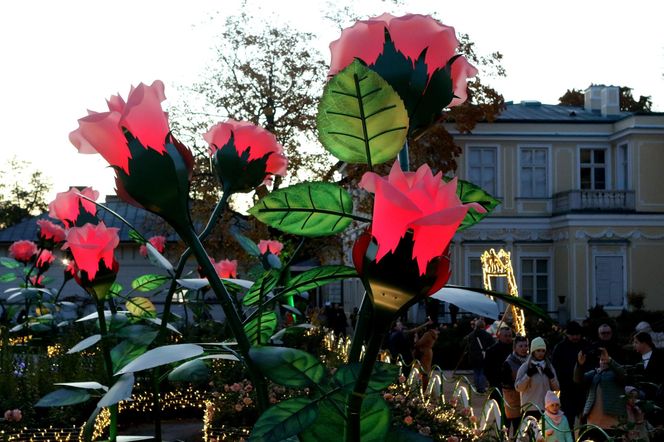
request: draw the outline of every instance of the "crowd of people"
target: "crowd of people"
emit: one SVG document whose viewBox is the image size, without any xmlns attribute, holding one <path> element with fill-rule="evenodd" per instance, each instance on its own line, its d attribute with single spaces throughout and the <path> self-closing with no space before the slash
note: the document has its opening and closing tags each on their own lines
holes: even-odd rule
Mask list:
<svg viewBox="0 0 664 442">
<path fill-rule="evenodd" d="M 584 337 L 584 329 L 578 322 L 570 321 L 564 329 L 564 338 L 551 348 L 542 337 L 529 338 L 515 334 L 508 324 L 502 323 L 497 327 L 487 327 L 485 321 L 478 318 L 472 322 L 472 331 L 464 338 L 469 365 L 472 369 L 474 387 L 479 393 L 487 392 L 503 405 L 503 422 L 511 437 L 515 437 L 523 418 L 530 416 L 540 423 L 541 433 L 536 434 L 536 440 L 550 442 L 557 441 L 594 440 L 655 441 L 664 439 L 664 421 L 664 391 L 662 387 L 664 374 L 664 350 L 658 349 L 656 343 L 662 340 L 661 334 L 653 332 L 648 323 L 640 323 L 632 335 L 630 345 L 620 345 L 608 323 L 600 324 L 595 337 Z M 393 355 L 401 354 L 407 364 L 413 358 L 419 359 L 426 373 L 431 369 L 433 349 L 438 333 L 437 325 L 430 321 L 409 331 L 398 321 L 387 339 L 388 348 Z M 496 328 L 495 337 L 489 332 Z"/>
</svg>

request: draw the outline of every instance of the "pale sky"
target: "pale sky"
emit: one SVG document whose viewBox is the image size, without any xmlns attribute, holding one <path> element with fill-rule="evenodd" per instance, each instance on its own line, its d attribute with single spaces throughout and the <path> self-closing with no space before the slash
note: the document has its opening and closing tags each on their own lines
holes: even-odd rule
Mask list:
<svg viewBox="0 0 664 442">
<path fill-rule="evenodd" d="M 66 191 L 69 185 L 92 185 L 103 194 L 113 193 L 112 173 L 97 155 L 80 155 L 68 141 L 68 134 L 89 109 L 103 112 L 106 98 L 118 92 L 126 98 L 130 85 L 160 79 L 166 84 L 166 95 L 172 100 L 177 98 L 176 87 L 195 82 L 212 59 L 216 30 L 224 24 L 220 16 L 238 12 L 239 1 L 192 0 L 188 1 L 116 0 L 109 2 L 74 0 L 28 0 L 0 2 L 0 162 L 13 155 L 29 160 L 52 180 L 54 192 Z M 480 53 L 503 52 L 507 78 L 490 82 L 508 101 L 535 100 L 553 104 L 569 88 L 584 89 L 591 83 L 631 86 L 635 96 L 651 94 L 655 110 L 664 111 L 664 32 L 661 28 L 664 6 L 659 0 L 603 1 L 553 1 L 479 0 L 468 2 L 408 0 L 405 7 L 395 7 L 389 2 L 367 0 L 362 3 L 362 13 L 375 16 L 385 12 L 437 13 L 442 22 L 470 35 Z M 327 45 L 340 33 L 332 24 L 320 19 L 324 0 L 274 1 L 269 2 L 249 1 L 262 7 L 270 20 L 287 22 L 320 35 L 320 47 L 328 57 Z"/>
</svg>

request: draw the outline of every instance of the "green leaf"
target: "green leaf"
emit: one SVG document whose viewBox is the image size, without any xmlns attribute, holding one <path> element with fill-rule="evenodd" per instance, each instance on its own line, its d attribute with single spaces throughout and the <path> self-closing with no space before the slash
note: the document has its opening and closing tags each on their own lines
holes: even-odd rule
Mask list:
<svg viewBox="0 0 664 442">
<path fill-rule="evenodd" d="M 116 375 L 125 373 L 142 371 L 143 370 L 195 357 L 201 355 L 204 351 L 202 347 L 192 344 L 175 344 L 155 348 L 150 350 L 138 357 L 118 371 Z"/>
<path fill-rule="evenodd" d="M 129 340 L 125 340 L 116 345 L 111 351 L 111 357 L 113 365 L 113 371 L 116 372 L 127 364 L 146 352 L 148 347 L 144 345 L 135 344 Z"/>
<path fill-rule="evenodd" d="M 15 269 L 20 267 L 21 265 L 20 263 L 12 258 L 6 257 L 0 257 L 0 265 L 10 269 Z"/>
<path fill-rule="evenodd" d="M 151 274 L 147 274 L 134 279 L 131 284 L 132 289 L 143 292 L 148 292 L 160 287 L 172 278 L 163 275 Z"/>
<path fill-rule="evenodd" d="M 466 216 L 457 230 L 462 230 L 472 226 L 490 214 L 500 203 L 500 201 L 491 196 L 478 186 L 472 183 L 462 180 L 458 180 L 457 189 L 457 195 L 464 204 L 474 202 L 479 204 L 486 209 L 486 213 L 480 213 L 472 208 L 469 209 Z"/>
<path fill-rule="evenodd" d="M 82 340 L 69 350 L 66 354 L 72 354 L 86 349 L 94 345 L 101 340 L 101 334 L 96 334 Z"/>
<path fill-rule="evenodd" d="M 251 287 L 242 300 L 242 304 L 245 306 L 252 306 L 261 302 L 261 299 L 265 300 L 266 295 L 273 290 L 277 283 L 280 275 L 278 271 L 268 271 L 263 274 Z"/>
<path fill-rule="evenodd" d="M 386 162 L 395 158 L 405 143 L 409 124 L 407 111 L 402 100 L 393 88 L 377 73 L 355 60 L 352 64 L 337 74 L 327 83 L 320 101 L 317 119 L 319 138 L 324 147 L 340 160 L 350 163 L 368 163 L 374 165 Z"/>
<path fill-rule="evenodd" d="M 121 285 L 116 282 L 114 282 L 111 286 L 109 290 L 109 294 L 107 294 L 111 297 L 116 297 L 120 295 L 123 289 L 122 285 Z"/>
<path fill-rule="evenodd" d="M 317 405 L 307 398 L 294 398 L 278 403 L 271 407 L 260 416 L 252 431 L 249 441 L 260 442 L 279 442 L 289 437 L 300 433 L 314 422 L 318 414 Z"/>
<path fill-rule="evenodd" d="M 259 249 L 257 245 L 252 240 L 245 236 L 240 233 L 237 229 L 233 227 L 229 230 L 233 237 L 238 243 L 249 255 L 254 256 L 260 256 L 261 254 Z"/>
<path fill-rule="evenodd" d="M 251 344 L 254 345 L 259 345 L 266 342 L 275 331 L 277 324 L 277 316 L 275 312 L 271 311 L 267 312 L 263 312 L 260 316 L 255 318 L 244 325 L 244 329 Z"/>
<path fill-rule="evenodd" d="M 134 381 L 134 377 L 133 373 L 125 373 L 113 385 L 109 390 L 100 400 L 96 406 L 101 408 L 110 406 L 127 399 L 131 398 Z"/>
<path fill-rule="evenodd" d="M 135 344 L 148 346 L 153 342 L 159 331 L 155 331 L 153 327 L 139 324 L 131 324 L 133 325 L 124 326 L 115 333 L 119 337 L 128 339 Z"/>
<path fill-rule="evenodd" d="M 128 300 L 125 304 L 126 308 L 133 316 L 138 317 L 150 317 L 154 318 L 157 314 L 156 308 L 152 302 L 148 299 L 144 297 L 135 297 Z"/>
<path fill-rule="evenodd" d="M 377 395 L 373 396 L 366 396 L 362 404 L 360 429 L 362 441 L 385 441 L 390 425 L 390 412 L 389 407 L 385 400 L 380 396 Z"/>
<path fill-rule="evenodd" d="M 91 397 L 87 390 L 74 388 L 63 388 L 52 392 L 41 398 L 35 405 L 37 407 L 43 407 L 66 406 L 81 403 L 87 401 Z"/>
<path fill-rule="evenodd" d="M 0 283 L 4 283 L 11 282 L 17 279 L 17 276 L 13 273 L 7 273 L 0 276 Z"/>
<path fill-rule="evenodd" d="M 256 347 L 250 349 L 249 356 L 255 362 L 266 377 L 279 384 L 288 387 L 299 388 L 319 383 L 323 378 L 325 371 L 324 367 L 314 356 L 304 351 L 292 348 L 284 347 Z"/>
<path fill-rule="evenodd" d="M 350 267 L 338 265 L 330 265 L 315 268 L 304 272 L 291 279 L 286 287 L 279 293 L 279 297 L 299 295 L 306 291 L 323 286 L 335 281 L 358 277 L 356 270 Z"/>
<path fill-rule="evenodd" d="M 399 373 L 399 369 L 397 365 L 378 362 L 376 362 L 367 389 L 367 394 L 378 393 L 397 381 Z M 361 365 L 360 363 L 351 363 L 340 367 L 335 373 L 333 377 L 334 383 L 347 391 L 352 392 L 354 388 Z"/>
<path fill-rule="evenodd" d="M 146 244 L 146 241 L 144 237 L 137 231 L 133 229 L 130 229 L 128 234 L 130 238 L 131 239 L 136 242 L 142 245 Z"/>
<path fill-rule="evenodd" d="M 186 362 L 177 367 L 168 374 L 168 380 L 175 382 L 186 382 L 199 383 L 206 382 L 210 376 L 210 370 L 207 364 L 202 359 L 196 359 Z"/>
<path fill-rule="evenodd" d="M 336 184 L 320 182 L 305 182 L 274 191 L 259 201 L 249 212 L 263 223 L 287 233 L 310 237 L 326 236 L 341 232 L 349 226 L 353 219 L 353 203 L 350 194 L 345 190 Z"/>
</svg>

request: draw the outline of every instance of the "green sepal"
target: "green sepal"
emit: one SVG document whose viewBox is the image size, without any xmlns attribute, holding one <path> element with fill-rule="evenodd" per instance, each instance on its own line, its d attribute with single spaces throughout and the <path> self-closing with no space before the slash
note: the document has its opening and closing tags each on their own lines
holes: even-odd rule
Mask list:
<svg viewBox="0 0 664 442">
<path fill-rule="evenodd" d="M 249 441 L 252 442 L 278 442 L 300 433 L 312 424 L 318 416 L 318 407 L 316 403 L 306 398 L 293 398 L 276 404 L 269 408 L 267 411 L 263 412 L 254 426 Z"/>
<path fill-rule="evenodd" d="M 237 228 L 231 227 L 229 230 L 233 237 L 238 243 L 249 255 L 257 257 L 261 255 L 260 251 L 257 245 L 250 239 L 239 232 Z"/>
<path fill-rule="evenodd" d="M 280 297 L 299 295 L 306 291 L 323 286 L 335 281 L 359 277 L 355 269 L 347 266 L 337 265 L 330 265 L 328 266 L 323 266 L 308 270 L 296 276 L 288 281 L 288 283 L 278 295 Z"/>
<path fill-rule="evenodd" d="M 215 151 L 211 158 L 211 163 L 214 171 L 225 193 L 248 192 L 262 184 L 266 177 L 267 173 L 267 163 L 269 156 L 274 152 L 269 152 L 259 158 L 249 159 L 251 147 L 246 148 L 240 155 L 235 145 L 234 134 L 232 131 L 231 136 L 226 144 Z"/>
<path fill-rule="evenodd" d="M 396 382 L 399 375 L 399 368 L 397 365 L 384 363 L 380 362 L 376 362 L 371 375 L 367 389 L 367 394 L 379 393 L 380 392 Z M 335 373 L 333 377 L 333 382 L 342 389 L 352 392 L 355 386 L 356 381 L 361 368 L 361 363 L 352 363 L 340 367 Z"/>
<path fill-rule="evenodd" d="M 257 317 L 247 322 L 243 327 L 248 339 L 252 345 L 259 345 L 266 342 L 273 335 L 277 325 L 277 316 L 275 312 L 271 311 L 267 312 L 264 312 Z"/>
<path fill-rule="evenodd" d="M 325 374 L 325 368 L 315 357 L 304 351 L 292 348 L 284 347 L 255 347 L 250 349 L 249 353 L 250 357 L 256 364 L 266 377 L 276 383 L 287 387 L 300 388 L 319 383 L 323 378 Z"/>
<path fill-rule="evenodd" d="M 461 202 L 465 204 L 474 202 L 480 204 L 486 211 L 485 213 L 481 213 L 472 208 L 469 209 L 466 216 L 457 230 L 463 230 L 477 223 L 490 214 L 502 202 L 489 194 L 480 187 L 470 182 L 462 180 L 457 180 L 457 195 L 461 201 Z"/>
<path fill-rule="evenodd" d="M 333 77 L 326 85 L 318 108 L 317 125 L 319 138 L 324 147 L 337 158 L 348 163 L 378 164 L 393 160 L 405 143 L 408 130 L 408 116 L 402 100 L 392 87 L 378 74 L 356 60 Z"/>
<path fill-rule="evenodd" d="M 345 190 L 336 184 L 320 182 L 306 182 L 287 187 L 273 192 L 260 200 L 255 206 L 250 209 L 249 213 L 265 224 L 284 232 L 309 237 L 327 236 L 341 232 L 349 226 L 353 218 L 353 203 L 350 194 Z"/>
</svg>

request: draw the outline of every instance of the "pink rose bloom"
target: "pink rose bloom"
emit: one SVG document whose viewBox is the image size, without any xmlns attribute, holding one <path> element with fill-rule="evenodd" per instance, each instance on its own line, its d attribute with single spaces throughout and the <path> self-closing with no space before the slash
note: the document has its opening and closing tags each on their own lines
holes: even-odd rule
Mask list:
<svg viewBox="0 0 664 442">
<path fill-rule="evenodd" d="M 238 392 L 242 390 L 242 385 L 238 383 L 235 383 L 231 385 L 230 389 L 234 392 Z"/>
<path fill-rule="evenodd" d="M 167 240 L 165 236 L 153 236 L 147 240 L 159 253 L 163 253 L 165 246 Z M 147 257 L 147 248 L 145 245 L 141 245 L 139 249 L 140 256 Z"/>
<path fill-rule="evenodd" d="M 247 406 L 252 404 L 253 402 L 251 398 L 247 397 L 243 398 L 243 403 Z"/>
<path fill-rule="evenodd" d="M 43 282 L 44 276 L 42 275 L 34 275 L 36 276 L 31 276 L 29 279 L 30 283 L 33 287 L 37 287 L 39 288 L 44 287 Z"/>
<path fill-rule="evenodd" d="M 434 176 L 428 165 L 424 164 L 415 172 L 403 172 L 400 168 L 398 162 L 394 162 L 388 177 L 382 177 L 372 172 L 365 173 L 359 186 L 376 195 L 375 199 L 371 232 L 378 245 L 376 263 L 389 252 L 394 252 L 399 242 L 410 228 L 413 232 L 413 259 L 417 260 L 420 274 L 424 274 L 429 261 L 439 256 L 445 251 L 470 207 L 480 212 L 485 212 L 484 208 L 477 203 L 463 204 L 456 193 L 457 182 L 456 178 L 445 184 L 440 172 Z"/>
<path fill-rule="evenodd" d="M 161 108 L 161 102 L 165 100 L 163 81 L 156 80 L 149 86 L 141 83 L 135 88 L 131 88 L 126 103 L 120 95 L 114 95 L 107 101 L 109 112 L 100 112 L 88 111 L 88 116 L 79 119 L 79 128 L 69 134 L 69 139 L 79 152 L 87 154 L 98 153 L 112 166 L 122 169 L 125 173 L 129 174 L 128 162 L 131 156 L 123 130 L 124 127 L 146 147 L 161 153 L 165 152 L 165 140 L 170 130 L 167 115 Z"/>
<path fill-rule="evenodd" d="M 238 264 L 237 260 L 229 260 L 225 259 L 217 262 L 211 258 L 209 258 L 220 278 L 237 278 L 237 268 Z"/>
<path fill-rule="evenodd" d="M 435 70 L 444 68 L 448 61 L 455 56 L 459 44 L 453 27 L 446 26 L 429 16 L 417 14 L 410 14 L 397 18 L 388 13 L 381 16 L 359 21 L 351 27 L 343 30 L 340 38 L 329 45 L 332 55 L 329 76 L 333 76 L 358 58 L 363 61 L 371 68 L 383 52 L 385 41 L 386 28 L 396 49 L 414 64 L 419 58 L 423 51 L 426 50 L 425 62 L 428 69 L 428 75 L 431 76 Z M 464 57 L 460 57 L 452 65 L 451 74 L 453 85 L 453 92 L 456 97 L 448 106 L 456 106 L 463 103 L 467 98 L 467 78 L 476 76 L 477 70 Z"/>
<path fill-rule="evenodd" d="M 260 240 L 258 247 L 261 253 L 261 254 L 265 254 L 269 252 L 275 255 L 279 255 L 284 246 L 281 242 L 274 240 Z"/>
<path fill-rule="evenodd" d="M 39 238 L 46 241 L 51 241 L 56 244 L 64 241 L 65 237 L 65 232 L 63 228 L 57 225 L 50 221 L 43 219 L 37 220 L 39 228 Z"/>
<path fill-rule="evenodd" d="M 37 261 L 36 266 L 41 269 L 48 266 L 55 260 L 55 256 L 48 250 L 47 249 L 43 249 L 38 253 L 39 257 Z"/>
<path fill-rule="evenodd" d="M 411 425 L 413 422 L 413 418 L 410 416 L 406 416 L 403 420 L 403 422 L 407 425 Z"/>
<path fill-rule="evenodd" d="M 38 251 L 37 246 L 34 242 L 26 240 L 21 240 L 15 242 L 10 245 L 9 250 L 9 256 L 13 258 L 17 261 L 24 263 L 28 263 L 37 252 Z"/>
<path fill-rule="evenodd" d="M 210 128 L 203 136 L 210 146 L 210 155 L 214 155 L 216 151 L 222 149 L 229 141 L 233 137 L 234 146 L 239 157 L 247 151 L 248 157 L 245 164 L 245 170 L 248 163 L 267 156 L 264 177 L 259 177 L 265 185 L 271 183 L 274 175 L 285 176 L 288 162 L 284 154 L 284 149 L 277 141 L 274 135 L 261 127 L 249 122 L 238 121 L 230 119 L 225 122 L 218 123 Z"/>
<path fill-rule="evenodd" d="M 78 269 L 86 272 L 89 280 L 93 280 L 99 268 L 100 262 L 103 262 L 107 269 L 112 269 L 115 263 L 114 250 L 119 244 L 118 228 L 107 228 L 101 221 L 98 225 L 88 223 L 81 227 L 75 227 L 70 229 L 67 233 L 67 237 L 63 249 L 69 249 L 74 257 Z"/>
<path fill-rule="evenodd" d="M 243 406 L 242 404 L 236 404 L 234 408 L 238 412 L 242 411 L 244 407 Z"/>
<path fill-rule="evenodd" d="M 89 187 L 79 190 L 72 186 L 67 192 L 63 192 L 57 193 L 56 197 L 49 205 L 49 216 L 59 220 L 68 228 L 73 226 L 80 213 L 81 207 L 87 212 L 92 215 L 96 215 L 96 205 L 90 201 L 80 197 L 79 194 L 83 195 L 93 200 L 97 200 L 99 196 L 98 192 Z"/>
</svg>

